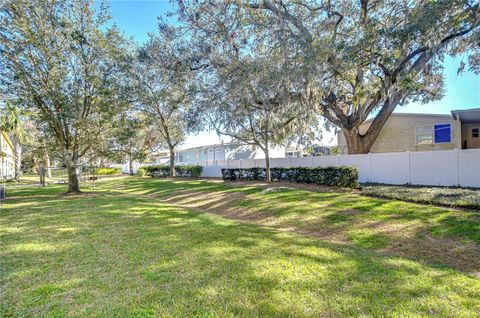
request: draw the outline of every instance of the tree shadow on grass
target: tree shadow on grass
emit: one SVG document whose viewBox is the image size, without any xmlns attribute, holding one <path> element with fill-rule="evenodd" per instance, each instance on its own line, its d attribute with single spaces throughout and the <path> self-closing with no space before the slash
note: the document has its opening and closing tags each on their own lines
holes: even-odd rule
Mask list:
<svg viewBox="0 0 480 318">
<path fill-rule="evenodd" d="M 372 249 L 433 264 L 443 264 L 468 273 L 480 274 L 480 246 L 479 216 L 473 212 L 452 210 L 406 203 L 361 197 L 355 194 L 343 193 L 317 193 L 288 189 L 278 189 L 266 193 L 262 189 L 233 187 L 227 185 L 203 181 L 171 181 L 147 179 L 122 179 L 109 182 L 98 188 L 102 195 L 93 206 L 89 198 L 82 201 L 80 197 L 69 199 L 69 213 L 82 210 L 82 206 L 111 210 L 110 214 L 114 217 L 116 201 L 120 196 L 129 201 L 160 198 L 164 202 L 178 206 L 191 208 L 200 213 L 208 212 L 236 220 L 240 220 L 287 230 L 331 241 L 355 245 L 362 248 Z M 34 207 L 34 202 L 28 197 L 19 197 L 17 201 L 32 206 L 31 211 L 42 210 L 42 207 Z M 52 196 L 41 200 L 62 202 L 63 198 L 56 198 Z M 104 190 L 113 185 L 116 190 Z M 465 238 L 476 243 L 464 242 Z"/>
<path fill-rule="evenodd" d="M 4 303 L 7 316 L 60 313 L 67 315 L 94 316 L 98 315 L 151 316 L 265 316 L 278 317 L 287 316 L 308 317 L 331 316 L 433 315 L 444 316 L 475 314 L 479 309 L 480 286 L 478 280 L 449 269 L 434 267 L 397 257 L 387 256 L 357 248 L 287 233 L 259 226 L 238 223 L 172 206 L 151 199 L 104 196 L 93 198 L 93 205 L 83 205 L 85 199 L 73 198 L 66 202 L 60 199 L 38 204 L 39 209 L 27 212 L 13 206 L 2 216 L 2 222 L 12 228 L 20 226 L 20 230 L 2 233 L 2 241 L 8 248 L 2 249 L 3 269 L 2 280 L 6 285 Z M 51 286 L 64 286 L 66 281 L 79 282 L 57 289 Z M 78 206 L 75 212 L 68 211 L 68 206 Z M 458 300 L 454 305 L 449 301 L 452 297 Z"/>
<path fill-rule="evenodd" d="M 142 179 L 132 181 L 141 191 L 166 202 L 184 207 L 193 208 L 198 212 L 208 212 L 221 215 L 225 217 L 289 230 L 327 240 L 348 242 L 363 248 L 372 249 L 435 264 L 443 264 L 468 273 L 480 274 L 480 216 L 474 212 L 448 209 L 387 200 L 369 198 L 350 193 L 316 192 L 281 188 L 266 192 L 262 189 L 240 188 L 232 189 L 229 185 L 200 181 L 172 181 Z M 137 190 L 129 189 L 129 195 L 135 195 Z"/>
</svg>

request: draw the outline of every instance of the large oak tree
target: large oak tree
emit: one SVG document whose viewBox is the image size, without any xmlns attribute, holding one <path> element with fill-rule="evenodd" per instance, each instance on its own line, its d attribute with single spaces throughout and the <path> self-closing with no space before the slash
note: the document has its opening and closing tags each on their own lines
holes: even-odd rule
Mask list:
<svg viewBox="0 0 480 318">
<path fill-rule="evenodd" d="M 105 5 L 95 12 L 93 1 L 85 0 L 76 1 L 40 0 L 20 1 L 8 0 L 2 2 L 0 9 L 0 69 L 4 91 L 21 105 L 38 111 L 41 121 L 46 122 L 55 139 L 58 155 L 68 169 L 68 192 L 80 192 L 77 171 L 82 162 L 82 158 L 100 139 L 104 126 L 117 111 L 122 92 L 119 88 L 122 78 L 118 76 L 120 69 L 118 59 L 123 53 L 124 40 L 116 28 L 108 26 L 109 17 Z"/>
<path fill-rule="evenodd" d="M 326 117 L 329 121 L 342 129 L 346 139 L 349 153 L 368 153 L 385 123 L 396 107 L 414 101 L 426 102 L 441 98 L 443 93 L 443 60 L 446 54 L 464 54 L 473 70 L 478 71 L 479 29 L 479 2 L 470 0 L 444 0 L 440 1 L 408 0 L 395 0 L 281 1 L 259 0 L 255 1 L 227 1 L 222 5 L 210 6 L 208 1 L 179 1 L 179 6 L 184 20 L 194 27 L 200 27 L 212 37 L 226 37 L 225 46 L 238 51 L 256 39 L 265 39 L 269 50 L 287 52 L 290 63 L 296 65 L 288 79 L 298 85 L 288 86 L 290 97 L 301 96 L 302 105 L 307 105 L 313 111 Z M 361 133 L 359 128 L 369 116 L 374 118 L 366 132 Z"/>
</svg>

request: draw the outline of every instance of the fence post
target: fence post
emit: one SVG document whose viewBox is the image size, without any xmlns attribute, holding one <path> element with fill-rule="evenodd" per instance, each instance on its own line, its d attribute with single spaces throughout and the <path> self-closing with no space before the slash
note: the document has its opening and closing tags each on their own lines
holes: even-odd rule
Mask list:
<svg viewBox="0 0 480 318">
<path fill-rule="evenodd" d="M 408 157 L 408 184 L 410 184 L 410 186 L 412 182 L 411 179 L 411 152 L 409 151 L 407 151 Z"/>
<path fill-rule="evenodd" d="M 240 168 L 241 170 L 243 165 L 242 164 L 242 159 L 241 158 L 239 164 L 240 162 Z"/>
<path fill-rule="evenodd" d="M 457 170 L 457 186 L 460 186 L 460 170 L 459 153 L 459 149 L 457 148 L 455 148 L 456 152 L 456 156 Z"/>
<path fill-rule="evenodd" d="M 372 162 L 372 155 L 369 151 L 368 155 L 369 165 L 370 175 L 369 179 L 371 179 L 368 181 L 372 182 L 375 182 L 373 177 L 374 176 Z"/>
</svg>

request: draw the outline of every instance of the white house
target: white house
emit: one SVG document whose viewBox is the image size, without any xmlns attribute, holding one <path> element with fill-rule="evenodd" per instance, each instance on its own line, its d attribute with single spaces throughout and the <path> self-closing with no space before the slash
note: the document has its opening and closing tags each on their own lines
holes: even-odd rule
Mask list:
<svg viewBox="0 0 480 318">
<path fill-rule="evenodd" d="M 253 146 L 235 142 L 230 143 L 226 143 L 203 146 L 179 150 L 175 152 L 175 159 L 176 163 L 185 164 L 195 164 L 199 162 L 223 160 L 255 159 L 264 159 L 265 156 L 262 150 Z M 285 157 L 285 147 L 281 146 L 276 147 L 271 147 L 269 150 L 269 154 L 271 158 L 281 158 Z M 159 157 L 156 158 L 156 163 L 159 164 L 165 163 L 165 157 Z"/>
<path fill-rule="evenodd" d="M 14 166 L 13 145 L 8 136 L 5 132 L 1 132 L 0 135 L 0 179 L 10 179 L 14 178 Z"/>
<path fill-rule="evenodd" d="M 332 154 L 331 147 L 332 146 L 314 145 L 310 147 L 310 151 L 307 152 L 304 148 L 298 146 L 296 147 L 290 146 L 292 147 L 287 147 L 285 151 L 285 157 L 291 158 L 309 156 L 328 156 Z"/>
</svg>

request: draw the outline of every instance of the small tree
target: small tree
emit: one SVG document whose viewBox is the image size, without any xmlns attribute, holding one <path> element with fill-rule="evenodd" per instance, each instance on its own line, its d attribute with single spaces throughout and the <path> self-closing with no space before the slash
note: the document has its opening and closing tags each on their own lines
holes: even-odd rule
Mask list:
<svg viewBox="0 0 480 318">
<path fill-rule="evenodd" d="M 302 116 L 301 109 L 294 100 L 289 100 L 283 96 L 281 88 L 281 81 L 274 71 L 274 65 L 267 61 L 249 61 L 243 58 L 241 62 L 242 68 L 237 72 L 231 70 L 227 72 L 223 68 L 219 68 L 215 73 L 205 84 L 201 105 L 206 116 L 219 134 L 229 136 L 236 140 L 259 149 L 264 153 L 266 168 L 266 181 L 271 182 L 270 163 L 270 151 L 271 147 L 282 145 L 288 140 L 305 132 L 304 127 L 300 127 L 298 118 Z"/>
<path fill-rule="evenodd" d="M 115 137 L 113 150 L 122 154 L 126 157 L 129 163 L 129 171 L 130 175 L 134 175 L 133 166 L 133 162 L 136 160 L 143 160 L 151 153 L 156 150 L 159 140 L 159 134 L 155 127 L 149 123 L 147 119 L 137 115 L 131 115 L 125 114 L 121 116 L 115 129 L 114 135 Z"/>
<path fill-rule="evenodd" d="M 168 148 L 170 156 L 170 175 L 175 177 L 175 149 L 185 140 L 187 132 L 195 128 L 196 118 L 190 114 L 191 92 L 189 82 L 192 72 L 187 56 L 188 48 L 187 44 L 180 40 L 178 30 L 172 27 L 162 26 L 158 35 L 151 35 L 149 41 L 138 50 L 129 73 L 132 80 L 137 107 L 142 113 L 153 121 L 160 135 L 160 142 Z"/>
<path fill-rule="evenodd" d="M 207 2 L 188 2 L 179 1 L 179 19 L 195 43 L 194 48 L 197 65 L 201 66 L 196 78 L 202 85 L 200 101 L 196 101 L 197 107 L 210 121 L 218 133 L 229 136 L 244 143 L 257 147 L 263 151 L 265 155 L 267 181 L 271 181 L 269 147 L 281 145 L 297 137 L 304 141 L 304 136 L 311 136 L 318 123 L 318 116 L 313 112 L 308 110 L 303 95 L 296 92 L 302 85 L 291 80 L 299 76 L 296 60 L 291 58 L 291 53 L 287 43 L 272 48 L 270 38 L 261 34 L 261 28 L 256 28 L 248 12 L 242 12 L 242 5 L 238 2 L 224 2 L 212 6 Z M 285 29 L 280 28 L 276 30 L 280 35 L 286 33 Z"/>
<path fill-rule="evenodd" d="M 28 136 L 22 144 L 22 162 L 21 167 L 29 170 L 34 173 L 38 173 L 38 166 L 43 164 L 46 168 L 47 177 L 51 178 L 51 172 L 50 153 L 55 153 L 55 148 L 54 137 L 49 135 L 49 129 L 39 121 L 35 122 L 32 118 L 37 117 L 33 114 L 28 112 L 27 116 L 23 117 L 22 125 L 25 132 L 28 132 Z"/>
<path fill-rule="evenodd" d="M 21 176 L 22 152 L 22 146 L 26 144 L 29 139 L 27 134 L 24 128 L 24 115 L 20 109 L 9 102 L 7 102 L 5 106 L 5 114 L 0 117 L 0 131 L 5 131 L 11 134 L 12 136 L 14 148 L 15 174 L 15 180 L 19 181 Z"/>
<path fill-rule="evenodd" d="M 82 158 L 99 140 L 105 125 L 109 123 L 111 117 L 115 114 L 120 103 L 122 90 L 117 89 L 122 81 L 119 77 L 120 65 L 117 61 L 123 54 L 122 46 L 124 42 L 116 27 L 106 27 L 109 18 L 104 5 L 98 13 L 93 10 L 94 5 L 92 1 L 85 0 L 75 1 L 45 1 L 41 0 L 23 1 L 5 0 L 0 7 L 0 70 L 3 81 L 4 91 L 27 108 L 38 111 L 41 121 L 45 122 L 55 139 L 58 155 L 66 166 L 68 171 L 68 193 L 80 192 L 77 170 Z"/>
</svg>

